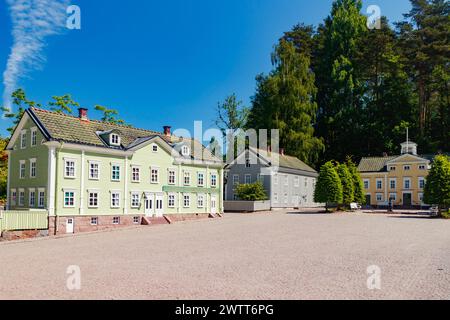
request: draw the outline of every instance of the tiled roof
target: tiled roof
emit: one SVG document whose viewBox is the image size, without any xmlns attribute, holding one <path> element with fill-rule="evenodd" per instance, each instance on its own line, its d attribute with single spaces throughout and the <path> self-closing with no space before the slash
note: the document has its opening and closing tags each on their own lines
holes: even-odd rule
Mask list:
<svg viewBox="0 0 450 320">
<path fill-rule="evenodd" d="M 150 137 L 159 136 L 167 142 L 173 147 L 175 143 L 185 142 L 190 145 L 191 152 L 193 158 L 195 148 L 200 148 L 203 152 L 203 159 L 197 159 L 195 160 L 217 161 L 221 161 L 199 142 L 193 139 L 185 139 L 174 136 L 168 137 L 159 132 L 136 128 L 129 126 L 120 125 L 94 120 L 81 120 L 80 118 L 36 108 L 27 109 L 43 126 L 53 140 L 100 147 L 111 148 L 103 141 L 99 135 L 101 133 L 113 130 L 119 133 L 122 145 L 121 149 L 125 150 L 137 145 Z"/>
<path fill-rule="evenodd" d="M 398 157 L 399 156 L 390 156 L 388 157 L 376 157 L 362 158 L 358 167 L 358 171 L 361 172 L 379 172 L 386 171 L 386 163 Z"/>
<path fill-rule="evenodd" d="M 307 172 L 316 173 L 318 172 L 312 168 L 299 159 L 295 157 L 287 155 L 281 155 L 280 153 L 279 158 L 279 166 L 283 168 L 299 170 Z M 257 153 L 265 157 L 268 161 L 273 162 L 272 157 L 267 155 L 269 154 L 265 151 L 257 149 Z"/>
</svg>

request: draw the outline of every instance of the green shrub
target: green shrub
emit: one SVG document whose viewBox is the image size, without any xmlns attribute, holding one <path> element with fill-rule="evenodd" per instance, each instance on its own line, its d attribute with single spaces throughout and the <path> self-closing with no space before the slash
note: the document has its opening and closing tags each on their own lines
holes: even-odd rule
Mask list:
<svg viewBox="0 0 450 320">
<path fill-rule="evenodd" d="M 237 186 L 235 190 L 235 193 L 240 200 L 247 201 L 261 201 L 268 200 L 268 198 L 263 186 L 261 182 L 255 182 L 257 183 L 249 184 L 242 184 Z"/>
</svg>

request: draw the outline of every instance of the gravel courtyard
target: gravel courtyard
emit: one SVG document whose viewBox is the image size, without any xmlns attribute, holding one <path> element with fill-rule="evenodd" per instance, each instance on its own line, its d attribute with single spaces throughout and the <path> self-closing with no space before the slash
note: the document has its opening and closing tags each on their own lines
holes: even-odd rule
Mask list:
<svg viewBox="0 0 450 320">
<path fill-rule="evenodd" d="M 0 244 L 1 271 L 0 276 L 0 299 L 450 299 L 450 221 L 429 219 L 424 217 L 351 214 L 330 215 L 278 212 L 274 213 L 245 215 L 229 214 L 222 219 L 187 222 L 168 226 L 146 227 L 52 239 Z M 66 286 L 68 266 L 79 266 L 81 271 L 81 289 L 70 291 Z M 369 290 L 367 286 L 367 267 L 377 265 L 381 270 L 381 290 Z"/>
</svg>

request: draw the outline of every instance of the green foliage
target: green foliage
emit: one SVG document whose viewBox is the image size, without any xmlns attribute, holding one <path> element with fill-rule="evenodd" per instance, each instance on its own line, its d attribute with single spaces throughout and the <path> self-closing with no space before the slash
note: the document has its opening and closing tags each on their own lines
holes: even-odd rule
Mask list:
<svg viewBox="0 0 450 320">
<path fill-rule="evenodd" d="M 5 118 L 11 119 L 12 123 L 11 127 L 6 130 L 12 134 L 19 123 L 24 113 L 26 108 L 33 107 L 40 107 L 40 105 L 33 101 L 27 99 L 26 95 L 24 90 L 19 88 L 11 94 L 12 99 L 12 103 L 16 110 L 17 111 L 10 110 L 9 108 L 3 107 L 1 109 L 3 112 Z"/>
<path fill-rule="evenodd" d="M 314 201 L 317 203 L 326 203 L 328 210 L 328 204 L 338 204 L 342 203 L 343 199 L 343 189 L 341 181 L 339 176 L 333 163 L 330 161 L 323 165 L 320 170 L 319 176 L 317 180 L 314 195 Z"/>
<path fill-rule="evenodd" d="M 98 105 L 96 105 L 94 109 L 103 113 L 101 120 L 112 124 L 125 125 L 125 121 L 121 119 L 118 118 L 118 111 L 114 109 L 109 109 L 106 107 Z"/>
<path fill-rule="evenodd" d="M 343 193 L 343 197 L 342 204 L 349 206 L 354 200 L 354 184 L 353 177 L 348 168 L 346 164 L 338 164 L 336 168 L 336 170 L 338 174 L 341 181 Z"/>
<path fill-rule="evenodd" d="M 353 184 L 354 188 L 354 193 L 353 202 L 355 202 L 362 205 L 365 204 L 366 200 L 364 192 L 364 185 L 361 177 L 354 162 L 352 161 L 351 157 L 347 157 L 346 165 L 352 177 Z"/>
<path fill-rule="evenodd" d="M 237 196 L 240 200 L 247 201 L 263 201 L 268 199 L 267 195 L 261 182 L 255 182 L 257 183 L 249 184 L 242 184 L 237 186 L 235 192 Z"/>
<path fill-rule="evenodd" d="M 217 104 L 217 119 L 215 122 L 218 127 L 222 132 L 225 137 L 227 130 L 232 130 L 243 129 L 247 121 L 249 111 L 247 107 L 243 106 L 242 101 L 239 101 L 234 93 L 233 94 L 225 98 L 225 101 Z"/>
<path fill-rule="evenodd" d="M 425 187 L 424 192 L 424 202 L 433 205 L 439 205 L 440 208 L 450 208 L 450 159 L 446 156 L 440 155 L 436 156 L 433 162 L 432 167 L 427 178 Z"/>
<path fill-rule="evenodd" d="M 59 96 L 54 96 L 52 97 L 53 101 L 52 101 L 47 104 L 51 107 L 50 110 L 61 114 L 66 114 L 70 115 L 73 114 L 73 108 L 77 108 L 80 107 L 80 104 L 73 100 L 70 94 L 65 94 L 67 95 Z"/>
<path fill-rule="evenodd" d="M 3 150 L 5 149 L 8 142 L 8 140 L 1 137 L 0 138 L 0 201 L 4 200 L 6 199 L 7 191 L 7 184 L 8 166 L 7 168 L 8 161 L 8 157 L 5 151 Z"/>
</svg>

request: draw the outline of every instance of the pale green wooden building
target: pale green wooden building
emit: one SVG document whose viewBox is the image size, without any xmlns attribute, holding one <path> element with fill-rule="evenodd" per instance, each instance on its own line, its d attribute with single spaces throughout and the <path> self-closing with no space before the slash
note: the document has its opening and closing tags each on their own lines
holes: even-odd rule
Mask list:
<svg viewBox="0 0 450 320">
<path fill-rule="evenodd" d="M 67 233 L 123 225 L 141 223 L 142 217 L 155 218 L 164 216 L 179 218 L 223 213 L 223 163 L 198 141 L 171 136 L 170 127 L 165 127 L 163 133 L 107 123 L 88 119 L 87 109 L 79 109 L 79 117 L 70 116 L 31 107 L 25 112 L 6 149 L 9 154 L 8 210 L 47 210 L 50 218 L 50 229 L 54 225 L 55 231 Z"/>
</svg>

